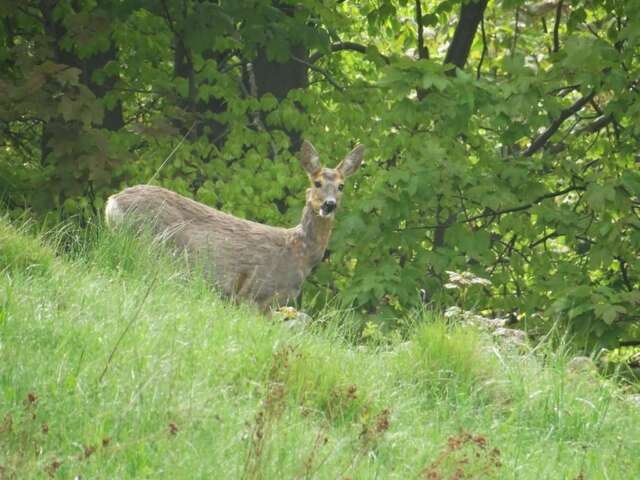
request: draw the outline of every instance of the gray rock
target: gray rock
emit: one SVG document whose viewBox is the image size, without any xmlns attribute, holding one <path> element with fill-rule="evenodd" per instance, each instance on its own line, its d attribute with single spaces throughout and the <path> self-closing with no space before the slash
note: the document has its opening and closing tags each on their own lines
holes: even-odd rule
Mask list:
<svg viewBox="0 0 640 480">
<path fill-rule="evenodd" d="M 640 394 L 633 394 L 627 396 L 627 400 L 631 403 L 638 407 L 640 407 Z"/>
<path fill-rule="evenodd" d="M 292 307 L 282 307 L 276 311 L 277 317 L 281 318 L 287 328 L 304 328 L 311 323 L 312 317 L 306 313 L 298 311 Z"/>
<path fill-rule="evenodd" d="M 527 342 L 527 336 L 525 332 L 521 330 L 508 328 L 504 327 L 497 327 L 493 332 L 494 338 L 499 338 L 506 343 L 516 346 L 525 346 Z"/>
<path fill-rule="evenodd" d="M 571 359 L 567 364 L 566 368 L 568 372 L 579 374 L 596 374 L 598 370 L 596 365 L 592 358 L 585 356 L 576 356 Z"/>
</svg>

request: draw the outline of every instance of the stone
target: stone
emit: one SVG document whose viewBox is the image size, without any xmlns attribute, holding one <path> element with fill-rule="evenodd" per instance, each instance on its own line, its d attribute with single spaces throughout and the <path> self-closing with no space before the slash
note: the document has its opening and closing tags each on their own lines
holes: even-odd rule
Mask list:
<svg viewBox="0 0 640 480">
<path fill-rule="evenodd" d="M 596 374 L 598 370 L 596 365 L 592 358 L 585 356 L 576 356 L 569 361 L 566 366 L 567 371 L 572 373 L 583 374 Z"/>
<path fill-rule="evenodd" d="M 497 327 L 493 332 L 494 338 L 499 338 L 509 344 L 516 346 L 525 346 L 527 341 L 527 336 L 525 332 L 521 330 L 508 328 L 504 327 Z"/>
</svg>

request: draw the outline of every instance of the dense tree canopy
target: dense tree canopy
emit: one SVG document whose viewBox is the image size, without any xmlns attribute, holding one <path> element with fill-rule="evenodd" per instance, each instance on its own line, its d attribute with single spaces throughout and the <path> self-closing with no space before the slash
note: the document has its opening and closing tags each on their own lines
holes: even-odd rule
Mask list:
<svg viewBox="0 0 640 480">
<path fill-rule="evenodd" d="M 22 209 L 85 219 L 98 215 L 106 197 L 122 186 L 152 181 L 239 216 L 279 225 L 293 225 L 300 213 L 307 181 L 294 156 L 304 136 L 314 143 L 328 164 L 337 163 L 356 141 L 368 145 L 366 164 L 348 190 L 327 258 L 307 284 L 305 296 L 321 302 L 339 292 L 344 303 L 368 312 L 392 313 L 396 318 L 423 302 L 452 303 L 505 313 L 535 329 L 567 322 L 579 338 L 609 346 L 639 339 L 640 267 L 640 101 L 640 3 L 636 0 L 369 0 L 363 1 L 267 0 L 0 0 L 0 187 L 5 208 L 17 215 Z M 448 271 L 467 272 L 490 281 L 451 288 Z"/>
</svg>

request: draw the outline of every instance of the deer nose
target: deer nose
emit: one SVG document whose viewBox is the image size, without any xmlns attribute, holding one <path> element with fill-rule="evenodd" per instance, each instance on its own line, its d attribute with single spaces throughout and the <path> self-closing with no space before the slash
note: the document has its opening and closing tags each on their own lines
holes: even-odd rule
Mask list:
<svg viewBox="0 0 640 480">
<path fill-rule="evenodd" d="M 336 209 L 336 201 L 333 199 L 329 199 L 324 202 L 322 206 L 323 210 L 327 213 L 330 213 Z"/>
</svg>

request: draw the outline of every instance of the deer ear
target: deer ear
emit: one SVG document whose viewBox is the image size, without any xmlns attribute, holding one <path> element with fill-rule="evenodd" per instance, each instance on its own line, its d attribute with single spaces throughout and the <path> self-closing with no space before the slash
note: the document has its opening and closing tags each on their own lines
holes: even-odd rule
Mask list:
<svg viewBox="0 0 640 480">
<path fill-rule="evenodd" d="M 345 178 L 355 173 L 360 166 L 363 159 L 365 149 L 364 145 L 359 144 L 355 147 L 343 160 L 336 168 Z"/>
<path fill-rule="evenodd" d="M 305 140 L 302 145 L 299 156 L 300 161 L 302 166 L 309 175 L 313 175 L 320 171 L 321 167 L 319 160 L 319 156 L 316 150 L 312 144 L 306 140 Z"/>
</svg>

